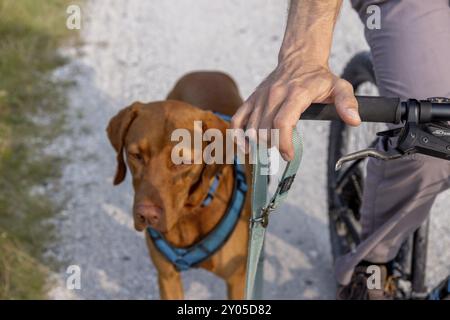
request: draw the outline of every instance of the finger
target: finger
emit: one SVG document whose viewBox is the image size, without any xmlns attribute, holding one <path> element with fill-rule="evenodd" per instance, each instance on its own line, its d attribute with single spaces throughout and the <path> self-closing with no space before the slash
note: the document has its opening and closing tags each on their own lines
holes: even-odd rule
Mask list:
<svg viewBox="0 0 450 320">
<path fill-rule="evenodd" d="M 312 101 L 312 100 L 309 94 L 306 90 L 295 88 L 297 89 L 290 90 L 286 99 L 280 108 L 273 122 L 273 126 L 275 129 L 279 129 L 279 150 L 284 160 L 289 161 L 294 158 L 294 147 L 292 141 L 293 128 L 295 127 L 300 117 L 301 113 L 309 107 Z"/>
<path fill-rule="evenodd" d="M 254 100 L 251 95 L 247 100 L 237 111 L 231 120 L 231 129 L 236 130 L 245 130 L 249 118 L 253 110 L 254 105 L 253 100 Z M 239 138 L 240 136 L 240 132 L 234 132 L 237 138 L 237 146 L 243 154 L 248 154 L 249 148 L 248 144 L 244 137 Z"/>
<path fill-rule="evenodd" d="M 252 112 L 249 117 L 246 127 L 246 132 L 249 138 L 255 142 L 257 141 L 257 129 L 258 131 L 260 121 L 264 112 L 265 106 L 267 99 L 268 94 L 267 94 L 266 90 L 260 90 L 255 97 L 255 101 L 254 106 Z"/>
<path fill-rule="evenodd" d="M 337 82 L 335 87 L 333 91 L 334 101 L 337 111 L 342 120 L 349 125 L 356 126 L 360 125 L 361 121 L 358 110 L 358 103 L 355 97 L 354 92 L 352 85 L 348 82 L 340 78 Z"/>
<path fill-rule="evenodd" d="M 270 135 L 274 118 L 286 97 L 287 90 L 283 87 L 272 87 L 269 91 L 268 97 L 265 109 L 260 121 L 259 126 L 259 130 L 264 130 L 264 137 L 259 137 L 259 140 L 263 138 L 265 143 L 270 147 L 271 141 L 271 135 Z"/>
<path fill-rule="evenodd" d="M 253 104 L 252 97 L 250 97 L 236 112 L 231 119 L 231 128 L 234 129 L 244 129 L 246 125 L 250 115 L 253 109 Z"/>
</svg>

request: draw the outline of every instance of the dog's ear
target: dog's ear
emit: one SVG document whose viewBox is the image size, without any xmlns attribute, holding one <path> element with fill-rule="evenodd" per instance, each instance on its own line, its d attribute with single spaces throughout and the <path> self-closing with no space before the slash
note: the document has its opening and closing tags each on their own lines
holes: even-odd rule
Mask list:
<svg viewBox="0 0 450 320">
<path fill-rule="evenodd" d="M 111 119 L 108 125 L 107 130 L 108 137 L 117 154 L 117 167 L 115 176 L 114 181 L 114 185 L 120 184 L 124 179 L 126 175 L 126 164 L 125 164 L 123 152 L 125 137 L 127 133 L 130 126 L 137 115 L 137 111 L 139 107 L 140 103 L 134 103 L 128 107 L 123 109 L 116 115 Z"/>
<path fill-rule="evenodd" d="M 206 196 L 209 190 L 211 182 L 215 175 L 221 171 L 224 166 L 226 158 L 225 154 L 226 138 L 226 130 L 229 126 L 226 122 L 211 112 L 207 111 L 202 119 L 203 125 L 203 133 L 209 129 L 215 129 L 219 130 L 222 136 L 222 141 L 223 145 L 221 146 L 223 151 L 223 159 L 217 159 L 218 161 L 214 163 L 202 164 L 203 166 L 200 179 L 193 185 L 191 187 L 187 204 L 194 207 L 199 206 Z M 204 142 L 203 147 L 202 154 L 208 144 L 214 142 Z M 205 158 L 201 160 L 204 162 Z"/>
</svg>

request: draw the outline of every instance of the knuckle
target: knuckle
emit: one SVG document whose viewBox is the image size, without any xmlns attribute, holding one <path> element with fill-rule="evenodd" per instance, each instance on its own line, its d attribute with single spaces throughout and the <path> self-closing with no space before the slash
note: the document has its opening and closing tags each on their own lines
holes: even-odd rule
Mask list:
<svg viewBox="0 0 450 320">
<path fill-rule="evenodd" d="M 296 86 L 293 91 L 296 93 L 303 95 L 310 95 L 311 91 L 308 87 L 302 86 Z"/>
<path fill-rule="evenodd" d="M 280 141 L 279 148 L 278 146 L 280 153 L 284 154 L 288 154 L 290 150 L 289 145 L 286 143 L 282 141 Z"/>
<path fill-rule="evenodd" d="M 311 95 L 311 90 L 308 88 L 302 87 L 301 90 L 301 94 L 306 97 L 310 97 Z"/>
<path fill-rule="evenodd" d="M 353 94 L 353 86 L 347 81 L 343 79 L 340 79 L 339 81 L 339 85 L 341 89 L 347 91 L 351 91 Z"/>
<path fill-rule="evenodd" d="M 289 83 L 288 91 L 289 95 L 293 96 L 297 96 L 302 95 L 304 94 L 306 90 L 301 86 L 300 86 L 295 83 L 291 83 L 290 85 Z"/>
<path fill-rule="evenodd" d="M 241 121 L 243 117 L 246 112 L 245 107 L 245 105 L 241 106 L 232 117 L 230 121 L 232 125 L 233 124 L 239 124 Z"/>
<path fill-rule="evenodd" d="M 262 118 L 259 125 L 259 129 L 270 129 L 271 127 L 271 119 L 266 116 Z"/>
<path fill-rule="evenodd" d="M 308 89 L 305 88 L 301 90 L 299 93 L 300 98 L 304 100 L 308 100 L 308 101 L 312 99 L 313 95 L 311 91 Z"/>
<path fill-rule="evenodd" d="M 257 100 L 257 97 L 259 97 L 261 93 L 261 89 L 256 89 L 248 98 L 245 102 L 241 109 L 244 108 L 250 108 L 254 105 L 256 100 Z"/>
<path fill-rule="evenodd" d="M 290 95 L 293 97 L 301 99 L 309 99 L 311 96 L 311 90 L 306 87 L 302 86 L 300 86 L 293 84 L 295 85 L 291 85 L 290 90 Z"/>
<path fill-rule="evenodd" d="M 273 99 L 278 97 L 282 94 L 283 90 L 281 86 L 277 84 L 273 85 L 268 89 L 268 91 L 269 99 Z"/>
<path fill-rule="evenodd" d="M 250 117 L 247 122 L 246 129 L 251 129 L 253 130 L 257 129 L 258 125 L 258 122 L 256 117 L 254 113 L 250 116 Z"/>
<path fill-rule="evenodd" d="M 273 127 L 277 129 L 279 129 L 283 128 L 287 126 L 286 121 L 283 117 L 276 116 L 273 120 Z"/>
<path fill-rule="evenodd" d="M 232 127 L 238 127 L 240 123 L 240 121 L 236 115 L 232 117 L 230 123 Z"/>
</svg>

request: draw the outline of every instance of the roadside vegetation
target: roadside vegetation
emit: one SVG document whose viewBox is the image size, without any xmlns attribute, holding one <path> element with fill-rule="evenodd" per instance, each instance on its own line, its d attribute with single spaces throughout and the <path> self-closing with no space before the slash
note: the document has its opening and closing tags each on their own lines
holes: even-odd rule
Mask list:
<svg viewBox="0 0 450 320">
<path fill-rule="evenodd" d="M 52 263 L 43 257 L 46 245 L 56 239 L 56 233 L 48 222 L 57 210 L 58 204 L 48 198 L 47 187 L 52 180 L 58 178 L 63 160 L 45 154 L 44 150 L 64 129 L 64 111 L 66 107 L 65 91 L 67 84 L 52 80 L 52 71 L 66 63 L 56 50 L 76 33 L 65 28 L 67 6 L 73 2 L 66 0 L 0 0 L 0 299 L 46 299 L 46 285 L 49 268 Z"/>
</svg>

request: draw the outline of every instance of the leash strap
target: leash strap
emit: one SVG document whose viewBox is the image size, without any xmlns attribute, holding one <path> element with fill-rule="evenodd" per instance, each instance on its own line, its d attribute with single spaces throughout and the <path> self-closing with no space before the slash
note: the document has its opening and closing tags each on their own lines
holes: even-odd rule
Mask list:
<svg viewBox="0 0 450 320">
<path fill-rule="evenodd" d="M 263 254 L 265 231 L 268 224 L 269 215 L 287 196 L 289 190 L 293 182 L 301 161 L 303 146 L 301 137 L 294 127 L 293 135 L 294 155 L 294 159 L 287 163 L 281 179 L 275 192 L 269 202 L 267 202 L 268 181 L 269 171 L 269 161 L 268 151 L 266 147 L 252 143 L 252 151 L 254 160 L 252 182 L 252 214 L 249 225 L 250 229 L 247 265 L 247 270 L 245 296 L 247 300 L 254 299 L 262 299 L 263 269 L 263 263 L 264 259 Z"/>
</svg>

